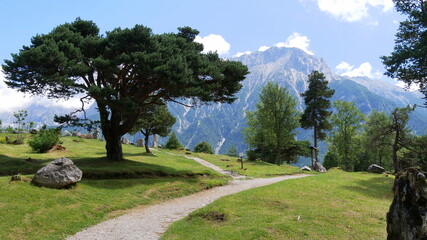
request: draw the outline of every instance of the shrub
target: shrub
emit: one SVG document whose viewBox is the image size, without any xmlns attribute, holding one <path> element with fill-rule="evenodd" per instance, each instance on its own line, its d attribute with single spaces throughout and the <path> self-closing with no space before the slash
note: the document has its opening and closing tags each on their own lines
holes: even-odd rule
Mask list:
<svg viewBox="0 0 427 240">
<path fill-rule="evenodd" d="M 194 149 L 194 152 L 198 152 L 212 154 L 214 153 L 212 149 L 212 148 L 209 143 L 205 142 L 200 142 L 202 143 L 197 144 Z"/>
<path fill-rule="evenodd" d="M 232 157 L 239 157 L 239 155 L 236 148 L 235 149 L 234 145 L 231 145 L 228 150 L 227 154 L 225 155 Z"/>
<path fill-rule="evenodd" d="M 51 149 L 51 148 L 59 143 L 60 143 L 60 138 L 59 140 L 60 134 L 60 129 L 57 128 L 53 129 L 46 129 L 46 126 L 43 126 L 39 133 L 32 138 L 28 143 L 34 152 L 40 153 L 44 153 Z"/>
<path fill-rule="evenodd" d="M 338 155 L 334 152 L 332 151 L 328 151 L 325 156 L 324 159 L 323 166 L 327 169 L 329 169 L 333 167 L 337 167 L 339 164 L 339 159 Z"/>
<path fill-rule="evenodd" d="M 171 135 L 165 146 L 165 148 L 170 149 L 178 149 L 183 147 L 181 143 L 179 141 L 174 131 Z"/>
</svg>

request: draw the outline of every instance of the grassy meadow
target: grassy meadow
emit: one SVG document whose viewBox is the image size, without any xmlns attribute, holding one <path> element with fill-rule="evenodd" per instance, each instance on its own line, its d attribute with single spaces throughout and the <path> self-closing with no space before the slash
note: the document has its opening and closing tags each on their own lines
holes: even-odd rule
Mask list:
<svg viewBox="0 0 427 240">
<path fill-rule="evenodd" d="M 386 239 L 386 214 L 392 199 L 392 189 L 393 177 L 364 173 L 350 173 L 339 170 L 333 170 L 326 173 L 300 179 L 289 180 L 265 187 L 253 189 L 221 198 L 208 206 L 194 212 L 187 217 L 173 224 L 163 236 L 162 240 L 195 239 L 211 240 L 254 239 L 302 239 L 340 239 Z"/>
<path fill-rule="evenodd" d="M 169 199 L 191 194 L 209 188 L 227 183 L 228 178 L 220 175 L 206 167 L 186 158 L 161 152 L 155 152 L 155 156 L 145 153 L 144 148 L 127 145 L 123 145 L 125 161 L 119 162 L 111 162 L 104 159 L 105 153 L 105 143 L 98 140 L 81 139 L 76 137 L 67 137 L 60 139 L 67 151 L 56 151 L 44 154 L 32 153 L 28 144 L 14 145 L 0 143 L 0 173 L 4 176 L 0 178 L 0 234 L 0 239 L 62 239 L 83 229 L 110 218 L 126 213 L 130 209 L 141 205 L 154 204 Z M 71 158 L 84 173 L 83 180 L 74 187 L 60 190 L 36 187 L 29 183 L 30 177 L 40 168 L 56 158 L 65 156 Z M 27 174 L 23 176 L 24 181 L 18 182 L 10 182 L 10 175 L 18 173 Z"/>
<path fill-rule="evenodd" d="M 24 174 L 33 174 L 39 169 L 53 160 L 59 157 L 69 157 L 84 173 L 83 178 L 97 179 L 128 178 L 183 177 L 189 178 L 208 177 L 217 177 L 221 176 L 214 171 L 186 158 L 172 155 L 159 151 L 157 152 L 153 151 L 156 155 L 146 154 L 144 148 L 127 145 L 123 145 L 124 161 L 116 162 L 106 160 L 105 142 L 99 140 L 87 139 L 83 139 L 76 137 L 66 137 L 61 138 L 62 144 L 66 149 L 65 151 L 58 151 L 42 154 L 32 152 L 28 144 L 17 145 L 3 144 L 0 143 L 0 175 L 10 175 L 19 173 Z M 0 137 L 7 135 L 3 133 Z"/>
<path fill-rule="evenodd" d="M 161 202 L 165 200 L 191 194 L 212 187 L 226 184 L 230 178 L 223 176 L 185 157 L 169 154 L 171 152 L 201 158 L 226 170 L 231 170 L 250 177 L 268 177 L 300 173 L 299 168 L 286 165 L 279 166 L 259 161 L 243 163 L 246 170 L 241 169 L 236 157 L 160 149 L 154 155 L 146 154 L 144 149 L 130 145 L 123 145 L 124 162 L 110 162 L 105 159 L 105 143 L 101 141 L 67 137 L 61 139 L 66 151 L 55 151 L 43 154 L 33 153 L 28 145 L 9 145 L 1 142 L 5 135 L 0 133 L 0 229 L 0 239 L 61 239 L 105 220 L 130 212 L 132 208 Z M 306 178 L 290 180 L 224 197 L 173 224 L 162 239 L 336 239 L 384 239 L 386 235 L 385 228 L 385 215 L 391 202 L 392 194 L 391 189 L 393 178 L 367 173 L 349 173 L 338 170 L 332 170 L 325 174 L 316 174 Z M 70 157 L 84 173 L 83 180 L 74 187 L 60 190 L 36 187 L 29 183 L 31 176 L 40 168 L 57 157 Z M 10 174 L 23 173 L 23 182 L 10 182 Z"/>
<path fill-rule="evenodd" d="M 191 152 L 190 157 L 197 157 L 207 161 L 225 170 L 231 170 L 236 172 L 239 174 L 251 177 L 261 177 L 259 178 L 272 177 L 282 175 L 288 175 L 300 173 L 304 172 L 300 170 L 300 168 L 285 164 L 279 166 L 275 164 L 270 163 L 261 161 L 244 161 L 243 170 L 241 167 L 241 163 L 239 162 L 237 157 L 232 157 L 224 155 L 218 155 L 202 153 L 197 153 Z M 184 155 L 187 151 L 173 151 Z"/>
</svg>

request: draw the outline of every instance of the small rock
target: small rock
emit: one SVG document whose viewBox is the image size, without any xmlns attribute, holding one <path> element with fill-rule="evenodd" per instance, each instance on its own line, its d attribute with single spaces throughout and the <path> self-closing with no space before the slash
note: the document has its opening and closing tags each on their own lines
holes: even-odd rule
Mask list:
<svg viewBox="0 0 427 240">
<path fill-rule="evenodd" d="M 32 183 L 39 186 L 50 188 L 62 188 L 72 184 L 74 184 L 80 181 L 82 177 L 82 172 L 70 159 L 62 157 L 54 160 L 54 161 L 42 168 L 37 171 L 32 180 Z"/>
<path fill-rule="evenodd" d="M 303 171 L 312 171 L 312 169 L 310 167 L 306 166 L 305 166 L 300 169 Z"/>
<path fill-rule="evenodd" d="M 132 142 L 128 141 L 130 140 L 125 137 L 124 136 L 121 140 L 122 144 L 129 144 Z"/>
<path fill-rule="evenodd" d="M 374 173 L 382 173 L 386 170 L 384 168 L 376 164 L 372 164 L 368 167 L 367 172 Z"/>
<path fill-rule="evenodd" d="M 325 173 L 323 172 L 327 172 L 326 168 L 321 164 L 320 163 L 316 161 L 314 165 L 314 170 L 318 172 Z"/>
</svg>

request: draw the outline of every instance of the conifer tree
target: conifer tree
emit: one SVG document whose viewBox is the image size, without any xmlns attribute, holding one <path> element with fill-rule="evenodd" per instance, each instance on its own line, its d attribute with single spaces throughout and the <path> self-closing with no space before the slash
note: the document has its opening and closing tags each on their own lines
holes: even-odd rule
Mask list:
<svg viewBox="0 0 427 240">
<path fill-rule="evenodd" d="M 323 73 L 317 71 L 313 71 L 308 77 L 308 89 L 300 95 L 304 98 L 304 101 L 306 107 L 300 119 L 301 127 L 305 129 L 309 129 L 313 128 L 313 145 L 316 149 L 315 154 L 315 161 L 318 161 L 317 152 L 318 140 L 325 140 L 326 136 L 325 130 L 326 131 L 332 130 L 332 126 L 328 119 L 333 112 L 328 110 L 331 106 L 330 99 L 333 95 L 335 91 L 329 88 L 328 83 Z"/>
<path fill-rule="evenodd" d="M 162 137 L 166 137 L 170 132 L 173 125 L 176 121 L 175 117 L 169 112 L 166 105 L 150 105 L 146 107 L 145 111 L 138 120 L 136 124 L 130 133 L 134 133 L 141 132 L 145 137 L 144 141 L 145 147 L 147 153 L 151 153 L 149 146 L 149 136 L 157 134 Z"/>
<path fill-rule="evenodd" d="M 91 99 L 95 101 L 99 112 L 100 126 L 106 142 L 107 159 L 117 161 L 123 160 L 123 152 L 120 138 L 131 130 L 148 105 L 164 102 L 179 102 L 185 99 L 190 99 L 194 102 L 201 103 L 215 102 L 230 103 L 236 99 L 235 95 L 242 87 L 241 83 L 248 72 L 247 67 L 240 62 L 222 59 L 214 52 L 204 53 L 203 45 L 195 41 L 198 31 L 189 27 L 179 28 L 177 33 L 155 34 L 150 28 L 140 25 L 129 28 L 117 28 L 102 34 L 95 23 L 78 18 L 73 22 L 60 25 L 47 34 L 38 34 L 31 39 L 31 44 L 25 46 L 2 65 L 8 86 L 17 90 L 35 95 L 44 95 L 50 98 L 67 98 L 80 96 L 83 103 Z M 75 113 L 58 119 L 62 123 L 74 122 L 79 117 Z"/>
<path fill-rule="evenodd" d="M 165 148 L 170 149 L 177 149 L 182 147 L 182 145 L 179 141 L 175 133 L 176 132 L 172 132 L 172 133 L 170 137 L 165 145 Z"/>
</svg>

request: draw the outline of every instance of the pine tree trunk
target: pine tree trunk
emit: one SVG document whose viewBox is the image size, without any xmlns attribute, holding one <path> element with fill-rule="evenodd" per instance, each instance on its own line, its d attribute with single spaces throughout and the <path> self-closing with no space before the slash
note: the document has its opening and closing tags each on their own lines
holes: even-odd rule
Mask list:
<svg viewBox="0 0 427 240">
<path fill-rule="evenodd" d="M 313 136 L 314 152 L 314 157 L 313 168 L 314 166 L 314 162 L 318 162 L 318 156 L 317 141 L 317 127 L 315 126 L 313 127 L 314 131 Z"/>
<path fill-rule="evenodd" d="M 107 131 L 103 131 L 104 136 L 106 140 L 107 159 L 113 161 L 119 161 L 123 160 L 123 156 L 121 140 L 121 136 L 117 128 L 109 128 L 111 129 L 107 129 Z"/>
<path fill-rule="evenodd" d="M 398 158 L 397 157 L 398 148 L 399 132 L 400 131 L 396 130 L 394 142 L 392 148 L 393 165 L 395 173 L 397 173 L 399 170 Z"/>
<path fill-rule="evenodd" d="M 149 146 L 149 134 L 146 134 L 145 137 L 145 142 L 144 140 L 145 148 L 145 149 L 147 153 L 151 153 Z"/>
<path fill-rule="evenodd" d="M 106 143 L 107 159 L 113 161 L 119 161 L 123 160 L 123 156 L 121 140 L 122 135 L 120 132 L 120 122 L 117 116 L 113 114 L 112 118 L 108 120 L 109 113 L 106 109 L 105 105 L 99 104 L 98 102 L 98 108 L 100 112 L 101 127 L 102 133 L 105 139 Z"/>
</svg>

